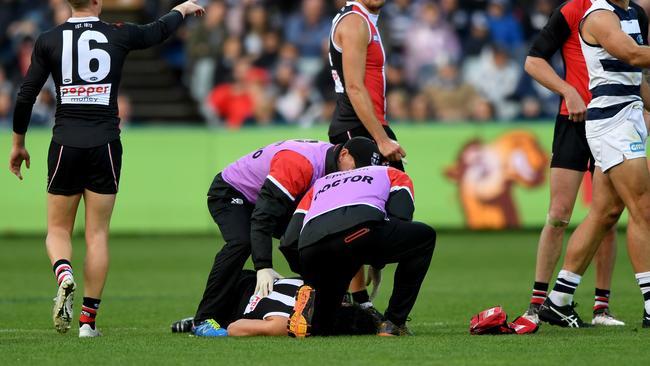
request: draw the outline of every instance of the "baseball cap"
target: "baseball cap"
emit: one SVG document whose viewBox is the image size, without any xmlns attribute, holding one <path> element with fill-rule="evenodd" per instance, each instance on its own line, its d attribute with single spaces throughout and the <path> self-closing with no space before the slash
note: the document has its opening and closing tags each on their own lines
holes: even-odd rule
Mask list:
<svg viewBox="0 0 650 366">
<path fill-rule="evenodd" d="M 381 165 L 382 157 L 375 142 L 368 138 L 364 137 L 353 137 L 344 144 L 343 148 L 347 149 L 354 159 L 357 168 L 372 165 Z"/>
</svg>

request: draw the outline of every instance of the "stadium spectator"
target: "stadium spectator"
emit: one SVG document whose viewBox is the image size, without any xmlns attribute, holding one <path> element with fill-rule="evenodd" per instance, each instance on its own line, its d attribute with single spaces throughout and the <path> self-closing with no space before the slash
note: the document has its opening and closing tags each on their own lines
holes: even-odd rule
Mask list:
<svg viewBox="0 0 650 366">
<path fill-rule="evenodd" d="M 263 92 L 261 89 L 268 80 L 268 75 L 265 70 L 251 67 L 249 61 L 241 60 L 234 66 L 233 77 L 233 82 L 218 85 L 211 91 L 206 100 L 210 111 L 214 113 L 213 118 L 221 119 L 228 128 L 236 129 L 241 127 L 246 120 L 250 120 L 253 116 L 256 107 L 255 100 L 259 101 L 263 100 Z"/>
<path fill-rule="evenodd" d="M 471 115 L 471 121 L 482 123 L 489 122 L 494 120 L 495 116 L 494 106 L 485 98 L 478 96 L 473 99 L 470 103 Z"/>
<path fill-rule="evenodd" d="M 460 57 L 460 46 L 458 38 L 443 18 L 438 5 L 432 2 L 422 3 L 418 11 L 418 19 L 407 32 L 408 36 L 405 41 L 404 65 L 406 70 L 407 79 L 413 84 L 420 85 L 424 82 L 431 81 L 435 75 L 437 68 L 443 64 L 459 61 Z"/>
<path fill-rule="evenodd" d="M 464 38 L 467 34 L 468 27 L 470 20 L 470 15 L 468 10 L 461 8 L 460 5 L 459 0 L 439 0 L 440 4 L 441 10 L 445 18 L 448 23 L 459 37 Z"/>
<path fill-rule="evenodd" d="M 490 36 L 487 18 L 484 12 L 475 12 L 471 18 L 471 24 L 469 34 L 463 41 L 463 56 L 466 58 L 479 56 L 483 50 L 490 42 Z"/>
<path fill-rule="evenodd" d="M 507 50 L 498 45 L 492 45 L 491 47 L 484 50 L 478 59 L 466 61 L 464 65 L 466 81 L 476 89 L 480 94 L 494 105 L 497 119 L 510 120 L 517 116 L 519 108 L 518 104 L 510 99 L 515 91 L 521 74 L 521 66 L 514 61 L 509 55 Z"/>
<path fill-rule="evenodd" d="M 395 0 L 387 3 L 382 11 L 382 16 L 383 22 L 380 21 L 381 26 L 380 27 L 384 39 L 386 51 L 390 56 L 389 63 L 401 62 L 404 50 L 404 46 L 409 34 L 409 30 L 413 23 L 414 12 L 411 0 Z"/>
<path fill-rule="evenodd" d="M 509 6 L 510 0 L 490 0 L 487 9 L 488 19 L 488 23 L 492 39 L 493 42 L 510 49 L 516 50 L 520 48 L 524 45 L 523 33 L 521 25 L 510 11 Z"/>
<path fill-rule="evenodd" d="M 468 119 L 471 111 L 467 107 L 467 101 L 475 98 L 477 94 L 473 87 L 463 81 L 457 66 L 453 63 L 449 63 L 440 67 L 438 74 L 431 85 L 427 89 L 427 93 L 432 103 L 436 120 L 448 122 L 453 121 L 464 121 Z"/>
<path fill-rule="evenodd" d="M 227 32 L 224 21 L 226 13 L 225 3 L 221 0 L 215 0 L 210 2 L 206 10 L 206 16 L 200 21 L 193 23 L 193 25 L 188 31 L 185 44 L 188 63 L 188 68 L 190 71 L 190 89 L 193 97 L 197 100 L 202 100 L 207 94 L 212 86 L 217 60 L 223 56 L 224 43 L 227 37 Z"/>
<path fill-rule="evenodd" d="M 303 0 L 300 13 L 291 15 L 286 21 L 284 29 L 285 37 L 288 42 L 295 45 L 300 56 L 300 60 L 299 67 L 301 71 L 309 76 L 315 75 L 319 69 L 322 44 L 328 39 L 330 27 L 330 22 L 324 14 L 324 4 L 323 0 Z"/>
<path fill-rule="evenodd" d="M 409 97 L 407 92 L 402 89 L 396 89 L 387 93 L 387 115 L 389 120 L 395 122 L 406 122 L 410 120 L 408 101 Z"/>
<path fill-rule="evenodd" d="M 262 5 L 256 4 L 247 8 L 245 14 L 245 27 L 243 39 L 244 52 L 253 59 L 257 59 L 263 52 L 263 39 L 266 32 L 270 29 L 268 15 L 266 10 Z"/>
</svg>

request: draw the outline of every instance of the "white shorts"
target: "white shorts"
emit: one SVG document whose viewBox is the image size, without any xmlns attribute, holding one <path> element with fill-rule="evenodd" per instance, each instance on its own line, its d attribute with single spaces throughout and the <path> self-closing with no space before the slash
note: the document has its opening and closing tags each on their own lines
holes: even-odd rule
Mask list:
<svg viewBox="0 0 650 366">
<path fill-rule="evenodd" d="M 596 137 L 588 137 L 587 139 L 590 149 L 595 160 L 595 166 L 600 167 L 603 173 L 627 159 L 646 158 L 646 145 L 648 134 L 643 115 L 643 106 L 634 106 L 621 116 L 616 117 L 626 119 L 616 127 L 601 135 Z"/>
</svg>

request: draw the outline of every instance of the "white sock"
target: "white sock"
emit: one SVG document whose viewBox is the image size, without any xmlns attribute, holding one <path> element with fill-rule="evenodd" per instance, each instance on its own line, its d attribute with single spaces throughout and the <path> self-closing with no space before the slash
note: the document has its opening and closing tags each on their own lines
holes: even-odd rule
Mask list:
<svg viewBox="0 0 650 366">
<path fill-rule="evenodd" d="M 561 270 L 558 275 L 555 285 L 548 297 L 556 306 L 565 306 L 572 303 L 574 294 L 577 287 L 580 283 L 582 276 L 572 272 L 564 270 Z"/>
<path fill-rule="evenodd" d="M 646 315 L 650 315 L 650 272 L 643 272 L 635 274 L 638 283 L 644 298 L 644 306 Z"/>
</svg>

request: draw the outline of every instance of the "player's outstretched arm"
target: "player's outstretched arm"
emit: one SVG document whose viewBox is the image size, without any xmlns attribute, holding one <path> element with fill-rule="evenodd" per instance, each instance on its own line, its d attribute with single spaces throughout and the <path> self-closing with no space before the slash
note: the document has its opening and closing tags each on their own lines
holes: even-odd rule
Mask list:
<svg viewBox="0 0 650 366">
<path fill-rule="evenodd" d="M 587 16 L 584 21 L 581 31 L 583 40 L 589 44 L 600 45 L 610 54 L 619 60 L 636 67 L 650 68 L 650 47 L 638 45 L 630 36 L 621 29 L 620 20 L 613 12 L 602 10 L 597 10 Z"/>
<path fill-rule="evenodd" d="M 141 49 L 148 48 L 161 43 L 171 36 L 180 26 L 184 18 L 189 15 L 201 16 L 205 13 L 205 9 L 197 4 L 195 0 L 189 0 L 173 8 L 170 12 L 159 19 L 151 23 L 143 25 L 128 24 L 128 49 Z"/>
</svg>

